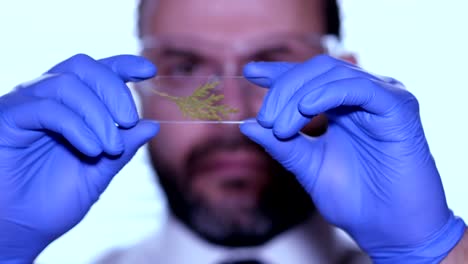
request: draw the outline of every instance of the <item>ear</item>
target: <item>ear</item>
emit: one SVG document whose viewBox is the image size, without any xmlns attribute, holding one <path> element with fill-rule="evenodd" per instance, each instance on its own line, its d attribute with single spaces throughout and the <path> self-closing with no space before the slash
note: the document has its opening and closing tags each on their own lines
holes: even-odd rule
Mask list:
<svg viewBox="0 0 468 264">
<path fill-rule="evenodd" d="M 353 64 L 357 65 L 358 64 L 358 60 L 356 54 L 352 53 L 347 53 L 340 55 L 338 58 L 347 62 Z"/>
</svg>

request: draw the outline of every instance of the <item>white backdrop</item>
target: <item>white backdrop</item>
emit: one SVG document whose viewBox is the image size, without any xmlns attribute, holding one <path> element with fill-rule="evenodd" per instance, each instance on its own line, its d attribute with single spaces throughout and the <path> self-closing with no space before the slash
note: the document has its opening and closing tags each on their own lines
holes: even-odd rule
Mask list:
<svg viewBox="0 0 468 264">
<path fill-rule="evenodd" d="M 464 167 L 468 145 L 466 118 L 468 111 L 464 108 L 468 94 L 468 87 L 466 83 L 468 54 L 468 37 L 466 33 L 468 2 L 464 0 L 343 0 L 344 43 L 346 48 L 356 52 L 363 67 L 373 72 L 394 77 L 404 82 L 409 90 L 419 98 L 426 135 L 442 176 L 450 207 L 459 215 L 468 220 L 467 192 L 468 177 Z M 8 1 L 0 1 L 0 70 L 2 81 L 0 93 L 6 93 L 17 84 L 34 78 L 58 62 L 77 53 L 86 53 L 96 58 L 105 57 L 123 53 L 136 53 L 137 45 L 134 37 L 134 17 L 135 1 L 91 0 L 72 1 L 50 0 L 24 0 Z M 154 182 L 146 160 L 146 154 L 142 150 L 118 176 L 81 224 L 50 246 L 37 260 L 41 263 L 88 263 L 96 256 L 108 248 L 132 244 L 159 228 L 159 219 L 165 213 L 163 199 Z"/>
</svg>

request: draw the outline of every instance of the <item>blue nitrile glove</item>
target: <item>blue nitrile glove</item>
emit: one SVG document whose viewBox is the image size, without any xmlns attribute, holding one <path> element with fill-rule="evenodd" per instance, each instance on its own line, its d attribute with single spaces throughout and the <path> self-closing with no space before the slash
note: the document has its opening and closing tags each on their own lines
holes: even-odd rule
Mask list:
<svg viewBox="0 0 468 264">
<path fill-rule="evenodd" d="M 323 55 L 300 64 L 282 63 L 249 63 L 244 69 L 244 75 L 253 82 L 269 89 L 257 118 L 258 122 L 247 122 L 241 126 L 242 132 L 263 147 L 286 168 L 296 175 L 298 180 L 310 195 L 322 215 L 331 223 L 347 231 L 376 263 L 439 263 L 463 236 L 465 224 L 449 210 L 439 174 L 425 138 L 420 119 L 418 101 L 400 83 L 392 79 L 371 75 L 354 65 Z M 318 113 L 325 113 L 329 119 L 328 131 L 321 137 L 313 138 L 299 132 Z"/>
<path fill-rule="evenodd" d="M 46 246 L 80 222 L 108 185 L 112 178 L 132 157 L 137 149 L 157 133 L 158 125 L 152 122 L 140 121 L 130 91 L 124 82 L 141 80 L 154 76 L 156 71 L 154 65 L 140 57 L 124 55 L 96 61 L 85 55 L 76 55 L 53 68 L 36 81 L 21 85 L 12 92 L 0 97 L 0 263 L 32 263 L 35 258 Z"/>
</svg>

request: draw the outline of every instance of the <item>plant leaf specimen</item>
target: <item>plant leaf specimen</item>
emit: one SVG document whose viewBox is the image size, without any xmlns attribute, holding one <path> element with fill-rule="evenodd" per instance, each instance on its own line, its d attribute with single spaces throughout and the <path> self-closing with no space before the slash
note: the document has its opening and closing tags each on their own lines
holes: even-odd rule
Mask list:
<svg viewBox="0 0 468 264">
<path fill-rule="evenodd" d="M 219 81 L 210 81 L 212 82 L 207 82 L 196 89 L 191 95 L 179 97 L 170 95 L 166 93 L 153 90 L 154 93 L 158 95 L 174 102 L 178 107 L 184 116 L 194 119 L 203 120 L 221 121 L 227 118 L 230 114 L 237 113 L 239 110 L 220 103 L 224 98 L 224 94 L 218 94 L 213 91 L 219 84 Z"/>
</svg>

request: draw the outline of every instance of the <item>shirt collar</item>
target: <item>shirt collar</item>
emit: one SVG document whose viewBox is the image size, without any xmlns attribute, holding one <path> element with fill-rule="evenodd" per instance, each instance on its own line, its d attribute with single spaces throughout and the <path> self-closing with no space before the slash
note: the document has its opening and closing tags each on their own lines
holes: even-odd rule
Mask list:
<svg viewBox="0 0 468 264">
<path fill-rule="evenodd" d="M 231 248 L 215 245 L 207 242 L 192 231 L 174 217 L 169 215 L 159 234 L 145 243 L 153 245 L 152 251 L 154 255 L 151 259 L 156 259 L 162 263 L 198 263 L 215 264 L 232 257 L 256 258 L 266 263 L 276 264 L 277 263 L 295 263 L 299 264 L 318 263 L 333 263 L 335 259 L 339 257 L 338 251 L 343 246 L 336 236 L 336 230 L 328 225 L 320 216 L 316 215 L 304 223 L 280 234 L 265 244 L 260 246 L 241 248 Z"/>
</svg>

